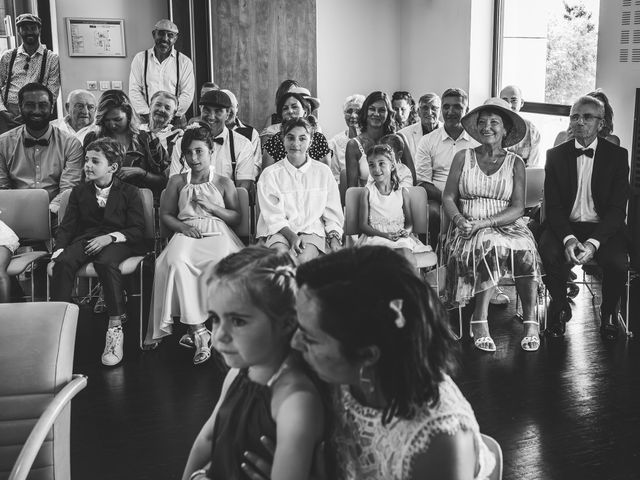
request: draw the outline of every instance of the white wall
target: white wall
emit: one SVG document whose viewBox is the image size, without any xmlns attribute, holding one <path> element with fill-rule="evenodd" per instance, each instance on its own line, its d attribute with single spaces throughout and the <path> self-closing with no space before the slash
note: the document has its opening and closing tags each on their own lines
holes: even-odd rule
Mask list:
<svg viewBox="0 0 640 480">
<path fill-rule="evenodd" d="M 56 12 L 56 19 L 58 50 L 60 56 L 61 78 L 62 83 L 61 96 L 64 100 L 70 91 L 79 88 L 87 88 L 86 84 L 87 80 L 119 80 L 123 82 L 123 91 L 128 92 L 128 80 L 131 61 L 136 53 L 153 45 L 151 32 L 155 23 L 162 18 L 168 18 L 168 3 L 164 0 L 50 0 L 52 12 Z M 65 17 L 110 18 L 123 18 L 124 22 L 127 57 L 98 58 L 92 57 L 69 57 Z M 101 92 L 97 90 L 94 94 L 99 97 Z"/>
</svg>

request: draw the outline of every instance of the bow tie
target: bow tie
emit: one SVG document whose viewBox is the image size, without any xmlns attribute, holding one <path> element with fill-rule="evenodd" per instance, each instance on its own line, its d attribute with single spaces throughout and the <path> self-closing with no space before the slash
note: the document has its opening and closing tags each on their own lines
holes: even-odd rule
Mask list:
<svg viewBox="0 0 640 480">
<path fill-rule="evenodd" d="M 582 156 L 580 155 L 584 155 L 590 158 L 594 158 L 594 150 L 593 148 L 583 149 L 576 148 L 575 150 L 575 154 L 576 158 Z"/>
<path fill-rule="evenodd" d="M 38 139 L 24 138 L 24 146 L 27 147 L 33 147 L 37 145 L 44 146 L 48 146 L 49 144 L 49 140 L 45 139 Z"/>
<path fill-rule="evenodd" d="M 219 144 L 219 145 L 223 145 L 224 141 L 224 139 L 220 137 L 218 137 L 213 139 L 213 142 Z"/>
</svg>

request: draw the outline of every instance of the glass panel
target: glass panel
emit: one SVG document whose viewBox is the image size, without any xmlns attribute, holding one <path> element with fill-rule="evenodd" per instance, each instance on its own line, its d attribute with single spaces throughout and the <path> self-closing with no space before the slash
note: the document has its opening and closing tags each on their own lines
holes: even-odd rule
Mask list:
<svg viewBox="0 0 640 480">
<path fill-rule="evenodd" d="M 540 161 L 540 166 L 544 166 L 546 159 L 546 151 L 554 146 L 554 142 L 558 134 L 562 131 L 566 131 L 569 123 L 568 117 L 542 114 L 537 114 L 525 112 L 520 112 L 521 116 L 531 121 L 540 132 L 541 138 L 539 150 L 541 158 Z"/>
</svg>

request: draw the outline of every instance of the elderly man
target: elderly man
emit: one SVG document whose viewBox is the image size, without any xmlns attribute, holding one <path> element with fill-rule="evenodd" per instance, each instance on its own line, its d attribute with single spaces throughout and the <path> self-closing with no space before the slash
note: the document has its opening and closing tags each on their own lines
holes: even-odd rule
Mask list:
<svg viewBox="0 0 640 480">
<path fill-rule="evenodd" d="M 172 121 L 177 110 L 178 99 L 172 93 L 164 91 L 158 91 L 151 97 L 150 114 L 149 123 L 140 125 L 141 130 L 149 131 L 151 134 L 159 139 L 160 143 L 170 156 L 177 141 L 183 135 L 183 130 L 173 125 Z"/>
<path fill-rule="evenodd" d="M 570 114 L 570 125 L 575 138 L 547 151 L 546 172 L 544 189 L 546 218 L 539 248 L 546 272 L 544 280 L 552 298 L 549 308 L 549 320 L 547 335 L 554 337 L 564 336 L 566 322 L 571 318 L 571 309 L 567 301 L 566 283 L 571 267 L 595 260 L 603 270 L 600 333 L 605 340 L 615 340 L 618 334 L 617 319 L 617 306 L 622 294 L 626 278 L 628 244 L 625 225 L 626 209 L 629 192 L 629 171 L 627 150 L 597 137 L 603 126 L 604 106 L 598 99 L 584 95 L 573 104 Z"/>
<path fill-rule="evenodd" d="M 526 167 L 541 167 L 541 156 L 539 152 L 539 146 L 541 138 L 538 130 L 532 122 L 524 118 L 527 128 L 527 132 L 523 140 L 518 144 L 508 148 L 508 150 L 512 151 L 518 155 L 524 160 Z M 525 103 L 522 94 L 521 89 L 515 85 L 510 85 L 503 88 L 499 96 L 508 103 L 513 111 L 519 112 Z"/>
<path fill-rule="evenodd" d="M 63 131 L 72 135 L 76 135 L 81 129 L 93 124 L 95 119 L 96 105 L 96 101 L 95 97 L 91 92 L 81 89 L 77 89 L 69 93 L 65 107 L 67 114 L 64 118 L 57 119 L 51 122 L 51 125 L 56 127 Z"/>
<path fill-rule="evenodd" d="M 358 118 L 360 110 L 365 100 L 365 96 L 360 94 L 354 94 L 347 97 L 343 105 L 343 115 L 347 128 L 333 136 L 329 141 L 329 146 L 332 150 L 331 169 L 335 179 L 339 182 L 340 172 L 345 169 L 345 161 L 346 147 L 349 140 L 360 134 L 360 129 L 358 123 Z"/>
<path fill-rule="evenodd" d="M 442 96 L 442 114 L 444 121 L 443 126 L 422 137 L 417 146 L 415 162 L 418 185 L 422 186 L 427 192 L 429 203 L 429 220 L 430 242 L 434 249 L 437 243 L 440 224 L 440 208 L 444 189 L 453 158 L 458 151 L 478 146 L 479 144 L 467 134 L 462 125 L 461 120 L 468 110 L 468 95 L 463 89 L 451 88 L 445 91 Z"/>
<path fill-rule="evenodd" d="M 53 103 L 53 94 L 43 85 L 36 83 L 30 83 L 21 88 L 18 94 L 20 106 L 20 113 L 26 123 L 0 136 L 0 189 L 21 189 L 34 188 L 47 190 L 51 201 L 49 207 L 52 213 L 57 213 L 59 206 L 59 197 L 62 192 L 73 187 L 80 182 L 84 155 L 80 142 L 73 136 L 49 124 Z"/>
<path fill-rule="evenodd" d="M 418 104 L 418 114 L 421 121 L 408 126 L 402 129 L 397 133 L 401 135 L 409 149 L 413 158 L 416 158 L 417 148 L 419 143 L 423 136 L 430 133 L 441 125 L 439 121 L 441 106 L 441 99 L 436 93 L 426 93 L 420 97 Z"/>
<path fill-rule="evenodd" d="M 229 129 L 226 124 L 232 104 L 228 95 L 221 90 L 213 90 L 205 93 L 200 100 L 201 121 L 206 122 L 211 128 L 214 138 L 213 164 L 217 174 L 233 179 L 237 186 L 246 188 L 249 192 L 253 192 L 257 171 L 253 154 L 253 147 L 251 141 L 241 134 Z M 181 160 L 181 138 L 173 150 L 170 168 L 170 176 L 188 171 L 189 167 Z"/>
<path fill-rule="evenodd" d="M 4 51 L 0 60 L 0 134 L 24 122 L 20 117 L 20 107 L 18 97 L 19 90 L 28 83 L 36 82 L 45 85 L 53 95 L 53 105 L 58 97 L 60 86 L 60 79 L 59 58 L 57 54 L 47 49 L 40 41 L 40 36 L 42 23 L 40 18 L 31 14 L 22 14 L 17 17 L 16 22 L 17 31 L 23 43 L 17 48 Z"/>
<path fill-rule="evenodd" d="M 195 82 L 192 61 L 186 56 L 173 48 L 179 33 L 177 26 L 169 20 L 164 19 L 157 22 L 152 33 L 155 44 L 153 48 L 137 53 L 132 62 L 129 80 L 129 96 L 136 112 L 140 115 L 146 124 L 149 120 L 151 99 L 156 92 L 161 90 L 171 92 L 178 98 L 178 105 L 174 120 L 177 126 L 182 126 L 186 124 L 185 113 L 192 104 L 195 90 Z"/>
</svg>

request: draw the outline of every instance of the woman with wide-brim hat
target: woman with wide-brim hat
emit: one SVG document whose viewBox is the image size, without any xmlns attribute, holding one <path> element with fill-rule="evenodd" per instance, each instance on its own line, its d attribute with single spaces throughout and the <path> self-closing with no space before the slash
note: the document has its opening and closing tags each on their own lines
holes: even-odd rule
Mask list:
<svg viewBox="0 0 640 480">
<path fill-rule="evenodd" d="M 463 306 L 475 296 L 475 307 L 470 327 L 470 333 L 477 348 L 484 351 L 496 352 L 496 346 L 490 335 L 487 316 L 489 302 L 500 279 L 505 276 L 513 277 L 523 305 L 524 331 L 520 346 L 526 351 L 536 351 L 540 346 L 539 332 L 534 310 L 537 286 L 541 279 L 542 265 L 535 241 L 523 218 L 524 211 L 526 175 L 524 162 L 520 157 L 505 149 L 520 142 L 526 133 L 526 123 L 500 99 L 490 99 L 483 105 L 476 108 L 463 117 L 462 124 L 469 135 L 480 143 L 478 147 L 461 151 L 455 155 L 443 195 L 443 206 L 451 222 L 445 247 L 445 259 L 447 271 L 447 300 L 451 306 Z"/>
</svg>

